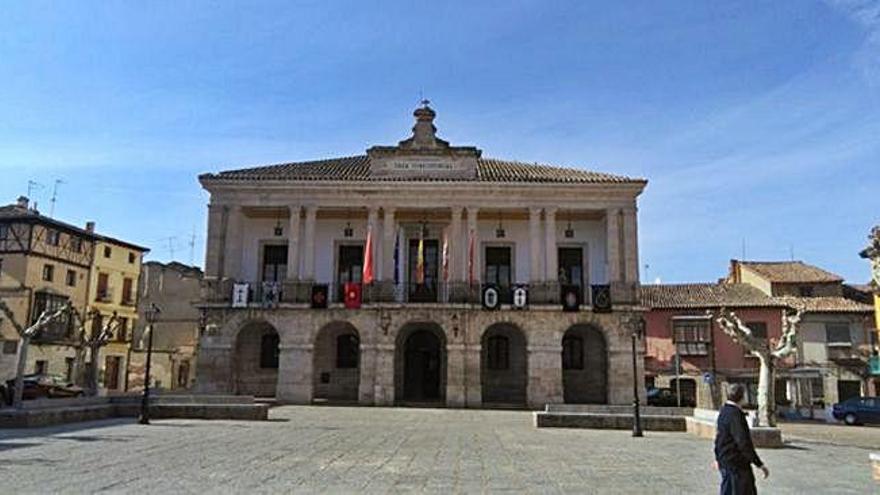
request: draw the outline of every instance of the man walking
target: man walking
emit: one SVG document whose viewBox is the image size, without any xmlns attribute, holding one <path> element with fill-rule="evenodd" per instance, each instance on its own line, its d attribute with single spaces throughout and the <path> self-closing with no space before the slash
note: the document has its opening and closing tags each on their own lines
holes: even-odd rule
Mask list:
<svg viewBox="0 0 880 495">
<path fill-rule="evenodd" d="M 741 407 L 745 400 L 745 387 L 741 384 L 732 384 L 728 390 L 728 399 L 720 411 L 718 416 L 714 451 L 717 464 L 722 476 L 720 495 L 745 495 L 756 494 L 755 478 L 751 467 L 751 463 L 760 468 L 765 479 L 769 476 L 769 470 L 763 463 L 755 451 L 751 438 L 745 415 Z"/>
</svg>

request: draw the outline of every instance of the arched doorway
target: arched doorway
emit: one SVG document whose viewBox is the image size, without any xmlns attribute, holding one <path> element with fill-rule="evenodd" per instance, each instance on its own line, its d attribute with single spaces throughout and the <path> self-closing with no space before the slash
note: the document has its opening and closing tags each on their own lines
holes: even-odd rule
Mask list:
<svg viewBox="0 0 880 495">
<path fill-rule="evenodd" d="M 562 343 L 563 393 L 565 403 L 586 404 L 607 404 L 607 352 L 604 336 L 600 329 L 587 325 L 575 325 L 565 332 Z"/>
<path fill-rule="evenodd" d="M 395 396 L 399 402 L 444 404 L 445 400 L 446 376 L 446 340 L 442 328 L 432 322 L 424 324 L 410 324 L 404 327 L 398 336 L 395 357 Z"/>
<path fill-rule="evenodd" d="M 527 360 L 526 340 L 522 331 L 516 326 L 505 323 L 499 323 L 489 327 L 483 334 L 481 342 L 481 377 L 482 399 L 483 403 L 503 404 L 520 406 L 526 404 L 527 398 L 528 369 Z"/>
<path fill-rule="evenodd" d="M 261 397 L 275 397 L 278 378 L 279 346 L 279 336 L 276 330 L 269 324 L 262 321 L 248 323 L 240 330 L 236 339 L 235 362 L 235 393 L 241 395 L 251 395 Z"/>
<path fill-rule="evenodd" d="M 360 340 L 358 330 L 348 322 L 336 322 L 323 327 L 316 336 L 313 361 L 314 399 L 321 401 L 358 401 L 358 396 L 360 373 Z"/>
</svg>

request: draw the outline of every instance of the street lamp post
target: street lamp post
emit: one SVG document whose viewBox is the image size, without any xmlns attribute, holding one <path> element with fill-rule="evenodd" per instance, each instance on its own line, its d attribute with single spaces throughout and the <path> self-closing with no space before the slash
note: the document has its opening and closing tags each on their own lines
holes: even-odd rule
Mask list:
<svg viewBox="0 0 880 495">
<path fill-rule="evenodd" d="M 632 354 L 633 388 L 634 397 L 633 402 L 633 428 L 632 437 L 643 437 L 643 433 L 640 415 L 639 386 L 637 360 L 637 350 L 636 345 L 637 339 L 641 338 L 644 331 L 645 320 L 638 316 L 636 319 L 631 320 L 632 330 L 631 336 Z"/>
<path fill-rule="evenodd" d="M 154 325 L 157 315 L 162 312 L 155 304 L 151 304 L 149 308 L 146 312 L 146 316 L 148 324 L 148 332 L 147 355 L 144 380 L 144 386 L 141 404 L 141 411 L 139 423 L 145 425 L 150 424 L 149 413 L 149 405 L 151 362 L 153 343 Z"/>
</svg>

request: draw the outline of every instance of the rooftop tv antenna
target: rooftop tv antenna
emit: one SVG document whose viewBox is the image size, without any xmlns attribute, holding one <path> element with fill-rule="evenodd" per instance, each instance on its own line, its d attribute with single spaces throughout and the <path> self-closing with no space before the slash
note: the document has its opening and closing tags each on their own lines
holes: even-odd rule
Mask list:
<svg viewBox="0 0 880 495">
<path fill-rule="evenodd" d="M 37 182 L 32 180 L 28 180 L 27 195 L 27 196 L 30 200 L 32 197 L 33 191 L 42 189 L 44 186 L 41 184 Z"/>
<path fill-rule="evenodd" d="M 54 183 L 52 196 L 50 200 L 50 208 L 49 217 L 52 218 L 54 217 L 54 211 L 57 197 L 58 185 L 66 183 L 60 179 L 56 179 Z"/>
<path fill-rule="evenodd" d="M 175 236 L 171 236 L 167 237 L 164 237 L 159 240 L 166 241 L 167 241 L 168 245 L 168 249 L 170 254 L 170 258 L 173 262 L 174 258 L 174 241 L 178 238 Z"/>
</svg>

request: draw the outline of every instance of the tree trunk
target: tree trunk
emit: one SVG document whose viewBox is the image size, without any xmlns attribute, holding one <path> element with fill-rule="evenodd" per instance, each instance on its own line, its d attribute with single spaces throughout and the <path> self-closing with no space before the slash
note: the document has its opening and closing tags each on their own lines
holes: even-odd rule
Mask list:
<svg viewBox="0 0 880 495">
<path fill-rule="evenodd" d="M 774 368 L 773 358 L 769 353 L 761 352 L 757 354 L 760 364 L 758 388 L 758 426 L 775 426 L 775 401 Z"/>
<path fill-rule="evenodd" d="M 26 366 L 28 350 L 30 343 L 30 337 L 22 335 L 20 342 L 20 346 L 14 387 L 13 406 L 15 408 L 20 408 L 22 404 L 23 390 L 23 378 Z"/>
</svg>

